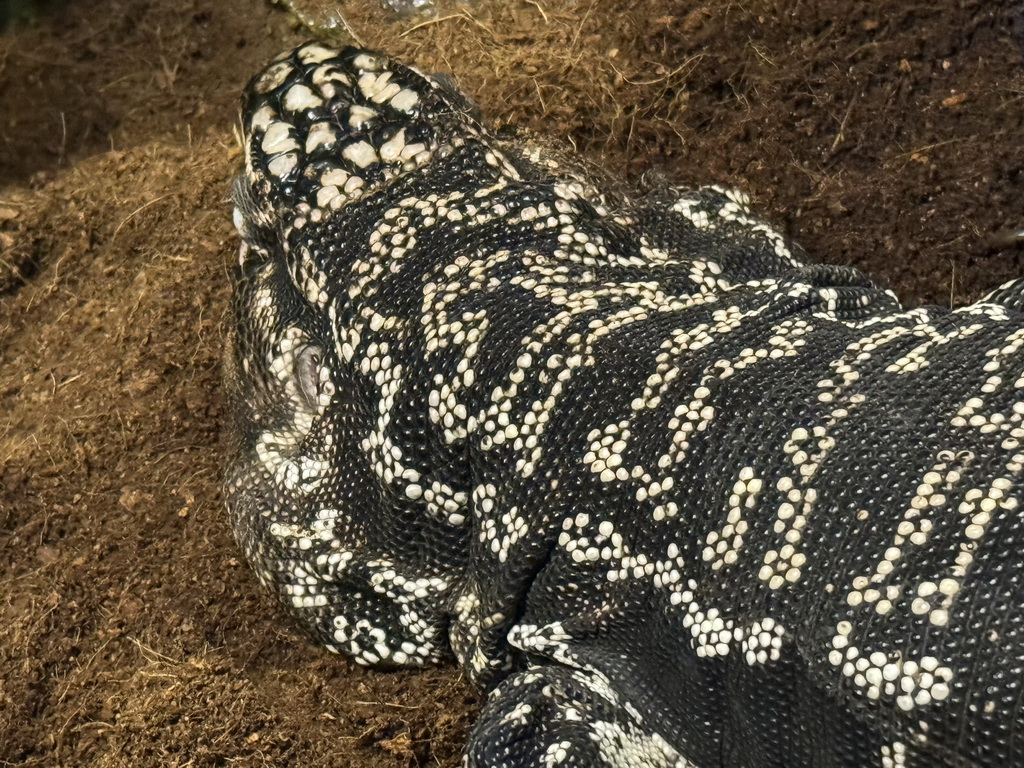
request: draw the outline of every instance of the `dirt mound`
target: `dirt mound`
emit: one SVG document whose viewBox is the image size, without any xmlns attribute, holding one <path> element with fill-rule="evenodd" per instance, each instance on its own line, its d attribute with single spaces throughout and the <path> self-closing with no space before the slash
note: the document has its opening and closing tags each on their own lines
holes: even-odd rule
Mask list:
<svg viewBox="0 0 1024 768">
<path fill-rule="evenodd" d="M 0 379 L 0 763 L 29 766 L 268 765 L 368 766 L 455 765 L 477 702 L 453 670 L 389 673 L 361 670 L 306 643 L 240 562 L 225 522 L 219 488 L 219 359 L 235 242 L 226 190 L 237 165 L 237 98 L 246 80 L 273 54 L 307 36 L 261 0 L 80 0 L 0 39 Z M 440 4 L 434 17 L 398 18 L 373 5 L 341 8 L 359 42 L 452 74 L 497 123 L 513 122 L 564 140 L 631 179 L 655 168 L 678 183 L 721 182 L 746 188 L 760 209 L 821 260 L 855 264 L 895 288 L 908 303 L 965 301 L 1021 272 L 1021 253 L 1006 234 L 1024 227 L 1024 80 L 1015 2 L 853 4 L 834 0 L 761 11 L 741 4 L 652 0 L 639 12 L 626 2 Z M 296 2 L 312 19 L 337 6 Z"/>
</svg>

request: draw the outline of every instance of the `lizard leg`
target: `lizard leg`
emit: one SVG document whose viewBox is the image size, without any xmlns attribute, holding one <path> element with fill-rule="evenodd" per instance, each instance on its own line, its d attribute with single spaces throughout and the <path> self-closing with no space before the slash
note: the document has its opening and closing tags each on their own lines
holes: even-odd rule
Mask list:
<svg viewBox="0 0 1024 768">
<path fill-rule="evenodd" d="M 570 768 L 698 768 L 685 759 L 659 735 L 647 729 L 637 711 L 621 701 L 600 673 L 562 666 L 547 664 L 533 666 L 502 681 L 490 694 L 479 719 L 470 736 L 464 763 L 467 768 L 525 768 L 559 766 Z"/>
</svg>

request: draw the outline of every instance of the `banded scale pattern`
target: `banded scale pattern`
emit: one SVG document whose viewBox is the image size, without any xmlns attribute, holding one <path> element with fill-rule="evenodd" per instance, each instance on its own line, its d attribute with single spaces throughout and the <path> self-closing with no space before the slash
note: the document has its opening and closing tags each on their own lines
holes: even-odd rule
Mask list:
<svg viewBox="0 0 1024 768">
<path fill-rule="evenodd" d="M 744 196 L 721 188 L 629 190 L 539 138 L 488 133 L 472 103 L 445 77 L 427 75 L 374 52 L 309 44 L 279 57 L 251 82 L 244 101 L 245 166 L 235 185 L 235 223 L 242 237 L 226 366 L 234 443 L 225 485 L 237 541 L 257 574 L 321 643 L 366 665 L 417 665 L 453 658 L 489 696 L 465 752 L 468 766 L 563 766 L 741 768 L 832 766 L 896 768 L 1010 766 L 1024 761 L 1021 474 L 1024 469 L 1024 285 L 1014 281 L 971 307 L 908 309 L 854 269 L 816 264 L 752 212 Z"/>
</svg>

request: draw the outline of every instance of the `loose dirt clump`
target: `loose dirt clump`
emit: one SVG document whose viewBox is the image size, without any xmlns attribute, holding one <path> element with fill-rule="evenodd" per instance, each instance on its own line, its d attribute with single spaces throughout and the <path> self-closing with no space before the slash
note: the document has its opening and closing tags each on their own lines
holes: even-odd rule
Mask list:
<svg viewBox="0 0 1024 768">
<path fill-rule="evenodd" d="M 244 83 L 271 55 L 307 37 L 282 11 L 257 0 L 79 0 L 0 36 L 0 636 L 0 764 L 26 766 L 455 766 L 478 701 L 453 669 L 400 672 L 365 671 L 314 647 L 298 633 L 238 558 L 221 508 L 219 361 L 236 239 L 230 225 L 229 181 L 238 168 L 237 101 Z M 455 77 L 496 125 L 515 124 L 560 139 L 631 181 L 652 170 L 678 183 L 725 183 L 748 190 L 759 209 L 822 261 L 855 264 L 894 288 L 908 304 L 964 302 L 1022 271 L 1021 252 L 1009 234 L 1024 228 L 1024 83 L 1019 2 L 734 3 L 516 0 L 439 5 L 434 16 L 400 18 L 373 3 L 295 2 L 296 9 L 314 19 L 339 10 L 359 42 Z"/>
</svg>

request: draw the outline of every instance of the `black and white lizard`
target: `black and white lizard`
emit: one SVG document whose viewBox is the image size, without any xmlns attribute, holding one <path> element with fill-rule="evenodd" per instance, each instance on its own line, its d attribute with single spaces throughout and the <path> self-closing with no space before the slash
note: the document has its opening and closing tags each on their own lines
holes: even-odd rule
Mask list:
<svg viewBox="0 0 1024 768">
<path fill-rule="evenodd" d="M 1024 285 L 1013 282 L 971 307 L 906 309 L 854 269 L 814 264 L 751 211 L 742 195 L 716 188 L 631 193 L 539 140 L 488 134 L 472 104 L 445 78 L 428 76 L 375 52 L 308 45 L 281 56 L 250 83 L 244 106 L 245 167 L 235 186 L 236 223 L 242 237 L 227 368 L 235 441 L 225 490 L 235 534 L 258 575 L 325 646 L 367 665 L 419 665 L 454 657 L 488 698 L 466 748 L 468 766 L 963 768 L 1024 765 L 1024 529 L 1019 501 L 1024 469 Z"/>
</svg>

